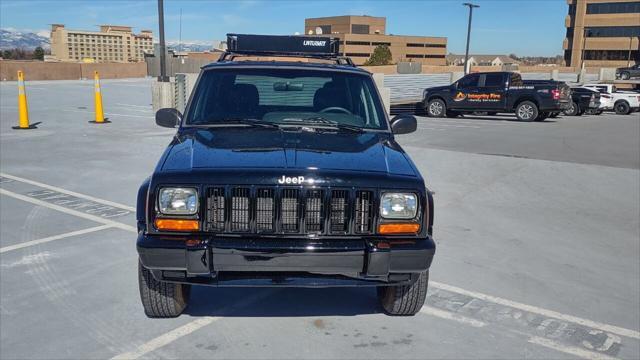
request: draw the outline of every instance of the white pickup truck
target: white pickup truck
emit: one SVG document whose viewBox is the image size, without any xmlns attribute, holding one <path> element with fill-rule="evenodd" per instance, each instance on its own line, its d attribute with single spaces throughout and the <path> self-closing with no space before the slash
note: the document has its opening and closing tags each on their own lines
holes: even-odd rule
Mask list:
<svg viewBox="0 0 640 360">
<path fill-rule="evenodd" d="M 613 110 L 618 114 L 628 114 L 635 111 L 640 111 L 640 93 L 625 91 L 618 91 L 615 85 L 611 84 L 586 84 L 582 87 L 599 91 L 601 94 L 605 94 L 611 96 L 613 104 Z"/>
</svg>

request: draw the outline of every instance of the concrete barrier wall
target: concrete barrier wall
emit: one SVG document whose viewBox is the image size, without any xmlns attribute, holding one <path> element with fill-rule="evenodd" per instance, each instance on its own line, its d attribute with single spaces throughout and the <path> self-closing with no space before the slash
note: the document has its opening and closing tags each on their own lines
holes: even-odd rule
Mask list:
<svg viewBox="0 0 640 360">
<path fill-rule="evenodd" d="M 81 76 L 80 63 L 50 63 L 30 61 L 6 61 L 2 60 L 0 63 L 0 79 L 3 81 L 17 81 L 17 70 L 23 70 L 26 80 L 62 80 L 79 79 Z"/>
<path fill-rule="evenodd" d="M 0 80 L 5 81 L 17 81 L 17 70 L 23 70 L 26 80 L 75 80 L 85 78 L 93 78 L 93 74 L 96 70 L 100 73 L 100 77 L 105 79 L 114 78 L 130 78 L 145 77 L 147 73 L 146 63 L 96 63 L 92 64 L 60 62 L 22 61 L 0 60 Z"/>
<path fill-rule="evenodd" d="M 81 78 L 93 78 L 94 71 L 98 71 L 101 78 L 109 79 L 118 78 L 130 78 L 145 77 L 147 74 L 147 65 L 143 62 L 136 63 L 125 63 L 121 64 L 117 63 L 107 63 L 85 64 L 81 64 Z"/>
</svg>

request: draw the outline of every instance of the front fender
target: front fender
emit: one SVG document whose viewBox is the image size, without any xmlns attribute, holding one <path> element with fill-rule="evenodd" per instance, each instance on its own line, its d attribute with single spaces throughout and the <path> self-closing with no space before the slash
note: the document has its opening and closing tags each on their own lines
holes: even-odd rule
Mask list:
<svg viewBox="0 0 640 360">
<path fill-rule="evenodd" d="M 143 182 L 139 188 L 137 196 L 136 215 L 138 232 L 143 231 L 146 227 L 146 212 L 148 192 L 151 177 L 147 177 Z"/>
</svg>

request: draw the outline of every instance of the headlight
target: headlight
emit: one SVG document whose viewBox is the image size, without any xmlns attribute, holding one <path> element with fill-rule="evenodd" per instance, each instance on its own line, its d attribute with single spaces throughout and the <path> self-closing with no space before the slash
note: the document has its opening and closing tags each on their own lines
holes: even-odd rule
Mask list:
<svg viewBox="0 0 640 360">
<path fill-rule="evenodd" d="M 412 219 L 416 217 L 417 211 L 417 196 L 412 193 L 384 193 L 381 202 L 380 213 L 383 218 L 390 219 Z"/>
<path fill-rule="evenodd" d="M 197 213 L 198 209 L 198 201 L 197 190 L 194 188 L 162 188 L 160 191 L 158 205 L 159 203 L 159 209 L 162 214 L 183 215 L 192 215 Z"/>
</svg>

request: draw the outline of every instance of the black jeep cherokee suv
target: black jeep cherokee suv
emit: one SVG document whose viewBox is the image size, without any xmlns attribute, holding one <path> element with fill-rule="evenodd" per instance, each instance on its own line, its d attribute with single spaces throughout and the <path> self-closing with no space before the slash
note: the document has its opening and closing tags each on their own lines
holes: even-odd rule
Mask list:
<svg viewBox="0 0 640 360">
<path fill-rule="evenodd" d="M 154 172 L 139 188 L 137 206 L 140 295 L 145 312 L 149 317 L 176 317 L 187 307 L 191 285 L 234 286 L 301 286 L 305 287 L 376 286 L 382 307 L 390 315 L 413 315 L 421 309 L 426 295 L 429 269 L 436 248 L 432 236 L 433 199 L 416 167 L 394 139 L 394 135 L 415 131 L 416 119 L 409 115 L 400 115 L 389 121 L 371 74 L 354 66 L 350 59 L 336 57 L 338 43 L 335 39 L 311 37 L 268 37 L 252 35 L 229 35 L 229 48 L 219 62 L 203 67 L 183 117 L 176 109 L 160 109 L 155 120 L 161 126 L 177 127 L 177 133 L 160 159 Z M 238 60 L 235 58 L 258 55 L 290 56 L 316 58 L 321 62 Z"/>
</svg>

